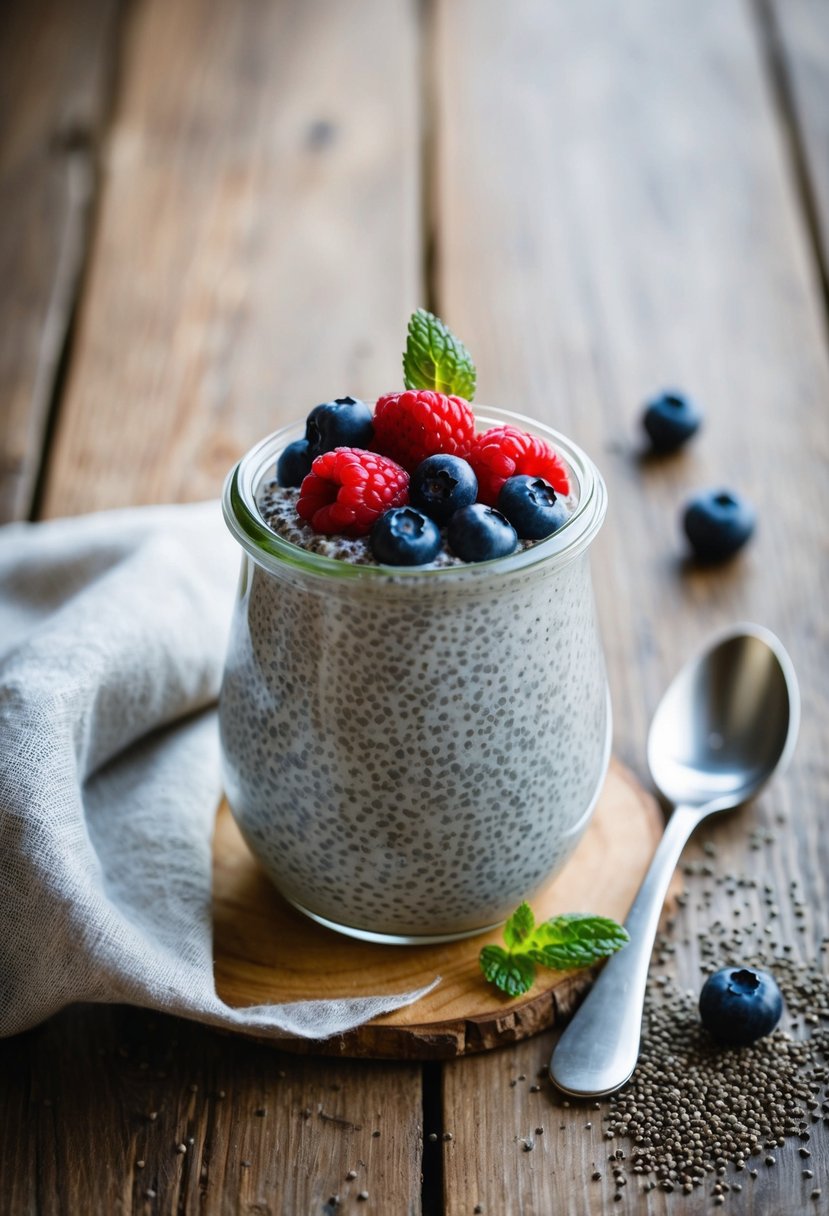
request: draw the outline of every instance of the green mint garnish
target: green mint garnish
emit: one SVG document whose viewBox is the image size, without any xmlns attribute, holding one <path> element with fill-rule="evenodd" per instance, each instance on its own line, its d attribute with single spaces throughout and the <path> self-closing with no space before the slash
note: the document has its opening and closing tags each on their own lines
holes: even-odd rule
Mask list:
<svg viewBox="0 0 829 1216">
<path fill-rule="evenodd" d="M 407 344 L 403 359 L 404 384 L 407 389 L 425 389 L 462 397 L 468 401 L 473 399 L 476 383 L 476 369 L 469 352 L 440 319 L 424 309 L 418 309 L 409 320 Z"/>
<path fill-rule="evenodd" d="M 612 919 L 584 914 L 567 914 L 552 918 L 537 926 L 530 906 L 524 901 L 503 928 L 506 949 L 493 945 L 482 947 L 478 960 L 485 978 L 513 998 L 525 993 L 533 986 L 536 964 L 557 970 L 587 966 L 614 953 L 628 942 L 629 936 L 626 930 Z"/>
</svg>

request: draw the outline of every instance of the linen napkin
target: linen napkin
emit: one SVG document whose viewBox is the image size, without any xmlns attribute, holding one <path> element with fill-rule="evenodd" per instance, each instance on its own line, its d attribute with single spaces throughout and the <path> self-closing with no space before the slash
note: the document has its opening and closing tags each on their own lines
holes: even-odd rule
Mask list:
<svg viewBox="0 0 829 1216">
<path fill-rule="evenodd" d="M 400 994 L 231 1009 L 217 997 L 213 977 L 211 929 L 211 836 L 220 789 L 218 736 L 215 710 L 240 553 L 225 530 L 217 502 L 193 506 L 140 508 L 42 524 L 16 524 L 0 529 L 0 1037 L 23 1031 L 73 1001 L 124 1002 L 264 1035 L 323 1038 L 414 1001 L 430 988 Z"/>
</svg>

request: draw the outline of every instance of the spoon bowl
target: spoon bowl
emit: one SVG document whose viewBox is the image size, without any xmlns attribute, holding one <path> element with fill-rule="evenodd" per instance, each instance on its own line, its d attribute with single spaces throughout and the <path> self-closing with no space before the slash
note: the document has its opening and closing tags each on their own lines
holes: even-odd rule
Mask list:
<svg viewBox="0 0 829 1216">
<path fill-rule="evenodd" d="M 656 786 L 670 803 L 697 806 L 712 804 L 708 812 L 736 807 L 754 796 L 772 773 L 786 763 L 796 740 L 799 720 L 799 701 L 796 678 L 790 660 L 777 638 L 770 631 L 754 625 L 740 625 L 713 639 L 701 654 L 684 666 L 666 691 L 653 719 L 648 740 L 648 764 Z"/>
<path fill-rule="evenodd" d="M 557 1043 L 550 1065 L 550 1077 L 561 1090 L 579 1097 L 593 1097 L 614 1092 L 630 1078 L 638 1060 L 642 1012 L 649 962 L 662 905 L 674 870 L 690 833 L 710 814 L 735 807 L 755 795 L 772 774 L 788 762 L 795 744 L 799 725 L 799 692 L 793 667 L 780 641 L 765 628 L 741 624 L 716 637 L 675 676 L 656 712 L 648 738 L 648 761 L 655 783 L 674 809 L 625 923 L 630 939 L 625 948 L 608 960 L 594 986 Z"/>
</svg>

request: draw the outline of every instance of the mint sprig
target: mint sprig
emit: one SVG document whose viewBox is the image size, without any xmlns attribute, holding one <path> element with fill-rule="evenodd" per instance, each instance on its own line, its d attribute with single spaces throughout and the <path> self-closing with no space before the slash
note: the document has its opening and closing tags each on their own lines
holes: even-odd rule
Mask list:
<svg viewBox="0 0 829 1216">
<path fill-rule="evenodd" d="M 585 914 L 565 914 L 549 919 L 536 927 L 534 915 L 528 903 L 523 902 L 503 927 L 506 949 L 496 945 L 485 946 L 480 951 L 479 964 L 486 979 L 513 998 L 526 993 L 534 984 L 536 964 L 558 970 L 587 966 L 614 953 L 629 941 L 627 930 L 612 919 Z"/>
<path fill-rule="evenodd" d="M 411 315 L 408 327 L 407 345 L 403 357 L 404 384 L 407 389 L 425 389 L 462 397 L 468 401 L 473 399 L 476 383 L 476 369 L 468 350 L 440 319 L 424 309 L 419 309 Z"/>
</svg>

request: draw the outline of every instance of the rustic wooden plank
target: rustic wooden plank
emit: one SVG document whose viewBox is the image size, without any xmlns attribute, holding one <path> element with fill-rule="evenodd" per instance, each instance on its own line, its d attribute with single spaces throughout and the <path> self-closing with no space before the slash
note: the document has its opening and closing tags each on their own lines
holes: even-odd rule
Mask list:
<svg viewBox="0 0 829 1216">
<path fill-rule="evenodd" d="M 762 33 L 768 42 L 772 72 L 776 74 L 783 109 L 782 120 L 789 130 L 794 168 L 799 175 L 804 206 L 818 244 L 825 290 L 829 290 L 829 109 L 826 102 L 829 73 L 829 10 L 818 0 L 758 0 L 762 22 Z"/>
<path fill-rule="evenodd" d="M 232 461 L 254 441 L 319 401 L 344 392 L 372 395 L 399 381 L 399 352 L 407 315 L 420 293 L 419 183 L 416 27 L 408 1 L 240 5 L 221 0 L 190 0 L 172 5 L 157 0 L 138 7 L 125 54 L 120 101 L 105 153 L 105 179 L 97 237 L 46 490 L 44 514 L 56 515 L 105 506 L 215 496 Z"/>
<path fill-rule="evenodd" d="M 721 0 L 666 6 L 652 0 L 622 6 L 603 0 L 577 5 L 528 0 L 518 21 L 504 22 L 488 0 L 438 3 L 432 57 L 436 140 L 432 205 L 438 255 L 434 294 L 442 314 L 478 355 L 481 400 L 521 409 L 559 427 L 595 454 L 609 483 L 610 513 L 593 560 L 615 710 L 617 753 L 643 777 L 647 723 L 670 676 L 709 631 L 743 617 L 775 628 L 790 649 L 803 684 L 804 714 L 797 763 L 756 805 L 706 829 L 725 867 L 746 867 L 746 837 L 760 823 L 776 837 L 762 864 L 784 903 L 790 881 L 799 877 L 813 915 L 804 943 L 825 930 L 829 849 L 821 827 L 829 784 L 825 751 L 829 633 L 825 614 L 813 609 L 829 595 L 826 530 L 829 378 L 820 299 L 795 184 L 779 133 L 750 8 Z M 533 1073 L 547 1061 L 549 1043 L 538 1039 L 503 1055 L 453 1062 L 445 1069 L 444 1126 L 456 1135 L 444 1150 L 447 1212 L 505 1210 L 528 1212 L 617 1210 L 611 1193 L 589 1194 L 582 1183 L 584 1111 L 562 1113 L 562 1140 L 544 1169 L 534 1151 L 514 1161 L 519 1120 L 480 1113 L 499 1109 L 504 1071 Z M 725 569 L 703 570 L 686 562 L 678 524 L 679 506 L 696 487 L 729 485 L 757 501 L 761 522 L 752 547 Z M 694 391 L 706 413 L 705 429 L 683 455 L 660 461 L 642 459 L 637 419 L 643 398 L 668 383 Z M 790 1143 L 777 1154 L 782 1166 L 733 1203 L 734 1210 L 787 1210 L 796 1150 Z M 721 903 L 715 894 L 712 913 L 689 908 L 689 936 L 702 932 Z M 681 982 L 699 988 L 700 978 L 691 952 L 679 954 Z M 683 1204 L 690 1216 L 711 1204 L 706 1190 Z M 821 1141 L 815 1175 L 826 1170 L 826 1144 Z"/>
<path fill-rule="evenodd" d="M 344 391 L 371 394 L 397 382 L 401 334 L 420 293 L 418 45 L 414 8 L 408 1 L 237 4 L 230 0 L 148 0 L 129 9 L 116 108 L 107 144 L 95 242 L 45 486 L 43 514 L 54 515 L 133 503 L 215 495 L 231 462 L 256 438 L 314 403 Z M 14 1211 L 334 1212 L 331 1195 L 342 1196 L 337 1212 L 419 1212 L 422 1103 L 419 1067 L 294 1059 L 181 1022 L 158 1018 L 154 1032 L 142 1013 L 87 1008 L 66 1013 L 30 1035 L 0 1046 L 13 1078 L 0 1092 L 0 1175 Z"/>
<path fill-rule="evenodd" d="M 201 1212 L 218 1216 L 234 1211 L 285 1213 L 420 1212 L 420 1073 L 416 1065 L 387 1066 L 283 1057 L 271 1047 L 137 1009 L 78 1007 L 20 1038 L 0 1042 L 0 1069 L 17 1105 L 6 1104 L 0 1127 L 0 1158 L 3 1164 L 2 1213 Z M 361 1190 L 369 1193 L 368 1203 L 356 1198 Z"/>
<path fill-rule="evenodd" d="M 60 0 L 36 0 L 32 3 L 11 1 L 0 8 L 0 155 L 0 277 L 4 285 L 0 319 L 0 522 L 27 516 L 31 508 L 50 403 L 84 263 L 95 180 L 95 152 L 108 105 L 119 0 L 82 0 L 70 6 Z"/>
</svg>

